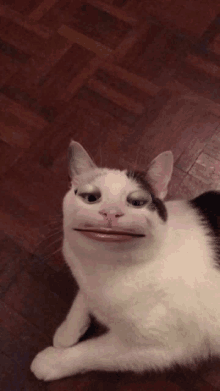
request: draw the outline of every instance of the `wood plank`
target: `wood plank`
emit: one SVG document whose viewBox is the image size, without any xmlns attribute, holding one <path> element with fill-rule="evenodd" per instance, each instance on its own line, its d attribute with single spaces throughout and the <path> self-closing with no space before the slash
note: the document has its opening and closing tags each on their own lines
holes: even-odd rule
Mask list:
<svg viewBox="0 0 220 391">
<path fill-rule="evenodd" d="M 56 4 L 57 0 L 43 0 L 38 7 L 33 10 L 29 15 L 29 18 L 32 20 L 36 21 L 40 20 L 45 13 L 49 11 L 48 10 Z"/>
<path fill-rule="evenodd" d="M 219 184 L 220 182 L 220 161 L 215 159 L 215 158 L 209 156 L 205 153 L 201 153 L 190 170 L 189 173 L 200 180 L 204 183 L 210 186 L 214 186 Z"/>
<path fill-rule="evenodd" d="M 144 111 L 144 106 L 140 103 L 135 102 L 134 100 L 125 96 L 120 93 L 109 87 L 107 87 L 102 83 L 99 81 L 94 79 L 90 79 L 88 82 L 88 86 L 93 90 L 99 93 L 106 98 L 107 98 L 120 106 L 121 106 L 129 111 L 133 112 L 135 114 L 142 114 Z"/>
<path fill-rule="evenodd" d="M 121 79 L 128 82 L 132 85 L 141 90 L 147 93 L 152 96 L 155 96 L 160 90 L 160 88 L 145 78 L 143 78 L 120 67 L 107 62 L 102 62 L 100 67 L 108 71 L 114 75 L 115 75 Z"/>
<path fill-rule="evenodd" d="M 125 12 L 121 9 L 105 3 L 102 2 L 104 1 L 94 0 L 87 0 L 87 4 L 88 3 L 98 8 L 121 20 L 132 25 L 136 25 L 137 21 L 137 19 Z"/>
<path fill-rule="evenodd" d="M 68 27 L 68 26 L 63 25 L 58 29 L 58 33 L 71 41 L 79 44 L 87 49 L 92 51 L 100 57 L 102 58 L 106 58 L 108 56 L 112 53 L 112 50 L 106 46 L 103 45 L 98 42 L 94 41 L 93 39 L 89 38 L 82 34 Z"/>
<path fill-rule="evenodd" d="M 2 16 L 11 20 L 21 26 L 30 31 L 32 31 L 41 37 L 46 39 L 50 37 L 52 35 L 52 31 L 48 28 L 39 24 L 33 24 L 32 21 L 30 22 L 20 13 L 12 9 L 5 5 L 0 5 L 0 16 Z"/>
<path fill-rule="evenodd" d="M 219 78 L 220 76 L 220 67 L 219 67 L 211 62 L 210 61 L 206 61 L 201 58 L 194 55 L 190 55 L 190 53 L 187 57 L 186 61 L 188 62 L 195 67 L 200 69 L 215 77 Z"/>
</svg>

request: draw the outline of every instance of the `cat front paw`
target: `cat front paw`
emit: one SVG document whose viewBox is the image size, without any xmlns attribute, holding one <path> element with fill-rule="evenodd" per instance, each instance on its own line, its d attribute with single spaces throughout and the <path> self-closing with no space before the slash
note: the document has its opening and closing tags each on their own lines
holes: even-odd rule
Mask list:
<svg viewBox="0 0 220 391">
<path fill-rule="evenodd" d="M 69 330 L 68 332 L 68 328 L 65 322 L 64 321 L 56 331 L 53 338 L 53 346 L 57 348 L 66 348 L 72 346 L 77 343 L 80 337 L 80 333 L 72 333 L 70 334 Z"/>
<path fill-rule="evenodd" d="M 63 372 L 62 363 L 63 349 L 59 349 L 54 347 L 48 347 L 37 355 L 34 359 L 31 365 L 30 369 L 39 380 L 50 381 L 62 378 L 69 374 L 65 374 L 65 369 Z"/>
</svg>

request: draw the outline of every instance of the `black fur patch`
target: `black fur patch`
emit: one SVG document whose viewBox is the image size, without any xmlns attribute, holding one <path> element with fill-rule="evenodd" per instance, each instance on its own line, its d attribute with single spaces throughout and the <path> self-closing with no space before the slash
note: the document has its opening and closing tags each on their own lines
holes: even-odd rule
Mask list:
<svg viewBox="0 0 220 391">
<path fill-rule="evenodd" d="M 214 238 L 214 243 L 216 251 L 218 266 L 220 266 L 220 192 L 214 191 L 209 191 L 197 197 L 189 202 L 192 207 L 197 210 L 199 214 L 203 217 L 205 222 L 210 229 Z"/>
<path fill-rule="evenodd" d="M 153 189 L 151 185 L 147 180 L 145 172 L 139 171 L 128 170 L 126 173 L 127 177 L 132 179 L 136 181 L 141 187 L 143 189 L 150 193 L 152 198 L 152 210 L 156 210 L 161 219 L 165 222 L 167 221 L 167 210 L 163 201 L 156 197 L 154 193 Z"/>
<path fill-rule="evenodd" d="M 153 196 L 152 199 L 153 197 L 153 206 L 154 204 L 158 214 L 163 221 L 166 222 L 168 217 L 167 210 L 164 203 L 158 198 L 157 198 Z"/>
<path fill-rule="evenodd" d="M 139 171 L 127 170 L 126 174 L 128 178 L 134 179 L 143 189 L 148 191 L 151 194 L 153 194 L 153 189 L 149 182 L 147 181 L 145 172 Z"/>
</svg>

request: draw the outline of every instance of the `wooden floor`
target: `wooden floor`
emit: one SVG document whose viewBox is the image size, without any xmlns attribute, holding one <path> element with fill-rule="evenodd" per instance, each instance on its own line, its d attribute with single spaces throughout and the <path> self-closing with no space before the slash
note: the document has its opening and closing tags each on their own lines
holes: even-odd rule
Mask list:
<svg viewBox="0 0 220 391">
<path fill-rule="evenodd" d="M 0 223 L 0 391 L 67 391 L 71 390 L 160 391 L 220 391 L 220 360 L 202 364 L 196 372 L 180 368 L 171 372 L 138 376 L 132 374 L 93 372 L 49 383 L 40 382 L 28 371 L 31 361 L 37 352 L 51 344 L 54 331 L 64 317 L 76 292 L 77 287 L 61 257 L 61 210 L 62 198 L 68 187 L 66 151 L 71 138 L 82 143 L 98 164 L 113 167 L 135 167 L 143 170 L 157 154 L 169 148 L 174 152 L 175 168 L 168 198 L 192 197 L 207 189 L 220 189 L 220 0 L 32 0 L 0 0 Z"/>
</svg>

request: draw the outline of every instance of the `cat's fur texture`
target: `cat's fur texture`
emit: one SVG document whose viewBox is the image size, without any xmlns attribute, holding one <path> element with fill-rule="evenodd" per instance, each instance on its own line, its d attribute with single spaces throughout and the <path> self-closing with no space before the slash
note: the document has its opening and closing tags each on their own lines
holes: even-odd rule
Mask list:
<svg viewBox="0 0 220 391">
<path fill-rule="evenodd" d="M 129 370 L 138 371 L 169 368 L 176 364 L 194 364 L 198 359 L 220 354 L 220 274 L 217 267 L 218 255 L 218 217 L 220 213 L 220 194 L 209 192 L 191 201 L 173 201 L 163 202 L 172 173 L 173 159 L 171 151 L 162 153 L 152 162 L 146 175 L 125 171 L 97 168 L 80 144 L 72 142 L 70 146 L 70 171 L 73 185 L 64 198 L 63 207 L 64 216 L 63 225 L 64 234 L 63 251 L 65 259 L 78 282 L 80 289 L 66 319 L 57 330 L 54 337 L 54 345 L 37 354 L 30 368 L 39 379 L 52 380 L 90 370 Z M 143 235 L 126 242 L 104 242 L 95 240 L 85 236 L 78 229 L 91 229 L 91 227 L 130 231 Z M 89 314 L 93 314 L 98 320 L 109 328 L 108 332 L 100 337 L 77 343 L 89 325 Z M 148 200 L 143 206 L 128 203 L 128 195 L 142 188 Z M 87 189 L 89 198 L 81 193 L 79 189 Z"/>
</svg>

